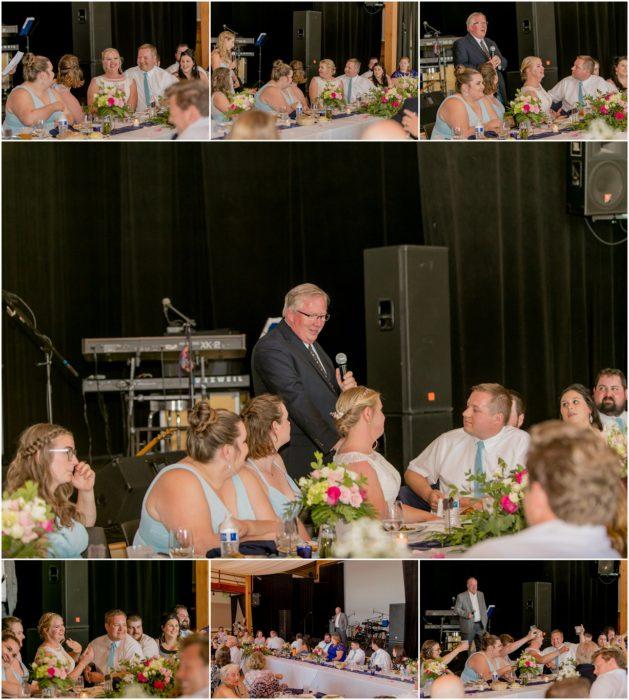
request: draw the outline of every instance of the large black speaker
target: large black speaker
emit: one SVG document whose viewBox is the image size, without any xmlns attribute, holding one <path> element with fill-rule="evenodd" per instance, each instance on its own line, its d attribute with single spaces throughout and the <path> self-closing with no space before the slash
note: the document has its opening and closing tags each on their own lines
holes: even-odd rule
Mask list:
<svg viewBox="0 0 629 700">
<path fill-rule="evenodd" d="M 551 599 L 552 591 L 552 584 L 548 582 L 525 582 L 522 584 L 523 600 L 522 623 L 522 631 L 528 630 L 530 626 L 534 625 L 542 630 L 547 631 L 552 630 L 552 603 Z"/>
<path fill-rule="evenodd" d="M 516 2 L 516 14 L 518 26 L 518 44 L 519 64 L 527 56 L 537 56 L 541 58 L 545 69 L 545 76 L 542 83 L 547 89 L 558 83 L 557 50 L 554 3 L 548 2 Z M 521 87 L 522 83 L 518 65 L 513 71 L 519 81 L 517 88 Z"/>
<path fill-rule="evenodd" d="M 398 414 L 387 414 L 386 419 L 382 451 L 386 459 L 403 472 L 411 460 L 418 456 L 424 448 L 438 436 L 452 429 L 452 410 L 432 413 Z"/>
<path fill-rule="evenodd" d="M 396 644 L 404 645 L 405 633 L 405 603 L 401 603 L 397 604 L 389 604 L 389 647 L 390 649 Z"/>
<path fill-rule="evenodd" d="M 281 609 L 278 612 L 279 617 L 278 628 L 279 626 L 278 633 L 280 637 L 287 641 L 292 637 L 291 618 L 291 610 Z"/>
<path fill-rule="evenodd" d="M 627 214 L 627 146 L 626 142 L 575 142 L 570 144 L 568 182 L 568 213 L 605 219 Z"/>
<path fill-rule="evenodd" d="M 293 12 L 293 58 L 302 61 L 309 79 L 318 74 L 318 65 L 321 58 L 321 41 L 322 13 L 318 11 L 307 10 Z"/>
<path fill-rule="evenodd" d="M 89 84 L 89 78 L 102 72 L 101 57 L 102 50 L 112 45 L 111 9 L 109 3 L 81 2 L 72 2 L 72 20 L 73 52 L 79 59 L 80 65 L 84 72 L 84 76 Z"/>
</svg>

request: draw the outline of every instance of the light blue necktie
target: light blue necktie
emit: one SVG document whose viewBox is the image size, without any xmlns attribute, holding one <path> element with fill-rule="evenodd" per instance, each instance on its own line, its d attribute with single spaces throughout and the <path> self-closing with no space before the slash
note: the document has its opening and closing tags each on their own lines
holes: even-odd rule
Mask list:
<svg viewBox="0 0 629 700">
<path fill-rule="evenodd" d="M 477 444 L 475 461 L 474 468 L 474 475 L 478 476 L 482 475 L 484 471 L 483 466 L 483 453 L 485 446 L 483 441 L 478 441 Z M 479 482 L 474 482 L 473 493 L 473 497 L 480 498 L 482 495 L 481 485 L 477 483 Z"/>
<path fill-rule="evenodd" d="M 348 83 L 348 92 L 346 101 L 347 103 L 351 103 L 352 89 L 352 78 L 349 78 Z"/>
<path fill-rule="evenodd" d="M 147 108 L 150 106 L 151 102 L 151 96 L 148 78 L 148 74 L 149 73 L 145 72 L 143 73 L 144 77 L 144 87 L 145 99 Z"/>
<path fill-rule="evenodd" d="M 579 80 L 578 95 L 578 103 L 581 107 L 584 103 L 583 82 Z"/>
<path fill-rule="evenodd" d="M 108 658 L 107 663 L 109 671 L 115 668 L 115 655 L 117 646 L 117 642 L 111 642 L 109 650 Z"/>
<path fill-rule="evenodd" d="M 618 417 L 615 417 L 615 422 L 618 427 L 622 432 L 626 432 L 626 425 L 622 419 Z"/>
</svg>

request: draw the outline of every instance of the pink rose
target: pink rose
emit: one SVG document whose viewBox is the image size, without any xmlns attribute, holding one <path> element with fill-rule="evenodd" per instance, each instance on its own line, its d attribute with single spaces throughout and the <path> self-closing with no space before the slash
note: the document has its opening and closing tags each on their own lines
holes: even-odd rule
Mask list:
<svg viewBox="0 0 629 700">
<path fill-rule="evenodd" d="M 55 676 L 56 669 L 52 667 L 50 667 L 47 669 L 47 673 L 50 678 L 54 678 Z"/>
<path fill-rule="evenodd" d="M 163 690 L 165 686 L 164 687 L 164 682 L 160 680 L 155 680 L 153 684 L 153 687 L 158 690 Z"/>
<path fill-rule="evenodd" d="M 626 115 L 622 112 L 619 111 L 614 114 L 614 118 L 619 121 L 624 119 Z"/>
<path fill-rule="evenodd" d="M 500 505 L 503 510 L 508 513 L 511 514 L 515 513 L 518 509 L 518 506 L 511 501 L 507 495 L 504 495 L 500 500 Z"/>
<path fill-rule="evenodd" d="M 532 112 L 537 114 L 541 111 L 540 110 L 539 106 L 535 105 L 532 109 Z"/>
<path fill-rule="evenodd" d="M 138 682 L 143 683 L 147 683 L 148 681 L 148 679 L 142 672 L 138 673 L 137 678 Z"/>
<path fill-rule="evenodd" d="M 352 494 L 349 488 L 344 486 L 340 486 L 340 494 L 339 499 L 341 503 L 348 504 L 351 502 L 351 498 Z"/>
<path fill-rule="evenodd" d="M 527 113 L 529 112 L 531 108 L 529 104 L 525 103 L 522 108 L 523 112 Z"/>
<path fill-rule="evenodd" d="M 358 493 L 351 493 L 350 496 L 350 505 L 355 508 L 359 508 L 361 505 L 363 501 L 363 497 Z"/>
<path fill-rule="evenodd" d="M 395 108 L 399 107 L 400 106 L 400 102 L 399 101 L 395 101 L 392 103 Z"/>
<path fill-rule="evenodd" d="M 600 108 L 600 113 L 603 114 L 608 114 L 609 112 L 608 108 L 604 105 L 603 104 Z"/>
<path fill-rule="evenodd" d="M 107 104 L 110 106 L 114 106 L 115 104 L 115 100 L 113 97 L 109 97 L 107 100 Z"/>
<path fill-rule="evenodd" d="M 523 470 L 515 473 L 515 479 L 518 484 L 522 484 L 525 479 L 527 475 L 527 470 Z"/>
<path fill-rule="evenodd" d="M 52 520 L 48 520 L 44 522 L 43 527 L 44 531 L 47 532 L 52 532 L 53 530 L 53 522 Z"/>
<path fill-rule="evenodd" d="M 319 479 L 321 475 L 319 470 L 316 469 L 311 472 L 311 474 L 312 478 L 317 479 Z"/>
<path fill-rule="evenodd" d="M 363 488 L 359 488 L 359 493 L 363 500 L 366 498 L 367 493 L 365 489 Z"/>
<path fill-rule="evenodd" d="M 336 486 L 330 486 L 327 490 L 326 494 L 328 506 L 329 505 L 335 506 L 338 502 L 341 494 L 341 490 Z"/>
</svg>

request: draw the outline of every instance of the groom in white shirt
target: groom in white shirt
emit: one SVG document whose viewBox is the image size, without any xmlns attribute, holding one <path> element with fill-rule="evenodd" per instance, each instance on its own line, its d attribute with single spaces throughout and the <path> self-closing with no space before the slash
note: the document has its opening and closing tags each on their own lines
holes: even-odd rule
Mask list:
<svg viewBox="0 0 629 700">
<path fill-rule="evenodd" d="M 355 58 L 350 58 L 346 63 L 344 71 L 344 75 L 340 77 L 340 81 L 343 87 L 343 91 L 344 99 L 347 104 L 358 101 L 375 86 L 367 79 L 359 75 L 361 63 Z"/>
<path fill-rule="evenodd" d="M 463 427 L 443 434 L 437 438 L 417 457 L 411 461 L 404 475 L 405 482 L 417 498 L 417 502 L 408 501 L 409 505 L 422 508 L 421 499 L 436 509 L 439 499 L 449 496 L 450 489 L 470 490 L 472 497 L 483 496 L 476 484 L 472 486 L 468 480 L 469 473 L 478 474 L 484 473 L 490 478 L 499 468 L 499 458 L 505 461 L 509 468 L 515 469 L 517 465 L 525 465 L 530 438 L 526 432 L 508 425 L 511 409 L 511 397 L 507 389 L 496 383 L 483 383 L 473 387 L 463 414 Z M 462 499 L 463 506 L 469 499 Z M 431 488 L 438 483 L 439 489 Z"/>
<path fill-rule="evenodd" d="M 157 103 L 158 99 L 163 96 L 169 86 L 177 82 L 176 77 L 158 66 L 159 59 L 156 47 L 150 44 L 144 44 L 139 47 L 137 57 L 137 65 L 125 71 L 125 75 L 133 79 L 136 83 L 138 97 L 137 112 L 143 112 L 153 103 Z"/>
<path fill-rule="evenodd" d="M 566 113 L 586 104 L 585 100 L 586 96 L 596 96 L 597 92 L 605 94 L 617 92 L 617 88 L 603 78 L 594 74 L 594 61 L 591 56 L 581 55 L 577 56 L 571 69 L 571 75 L 563 79 L 548 91 L 554 102 L 561 102 L 561 109 Z"/>
<path fill-rule="evenodd" d="M 621 432 L 627 433 L 627 384 L 625 374 L 620 369 L 606 368 L 601 370 L 598 374 L 593 392 L 593 397 L 600 414 L 601 421 L 605 430 L 616 426 Z"/>
<path fill-rule="evenodd" d="M 109 611 L 105 614 L 105 624 L 106 634 L 95 639 L 88 644 L 94 651 L 94 663 L 97 671 L 85 671 L 87 681 L 95 684 L 103 681 L 105 675 L 118 668 L 122 661 L 142 661 L 145 657 L 140 644 L 127 633 L 127 620 L 125 611 L 116 609 Z"/>
<path fill-rule="evenodd" d="M 562 630 L 556 629 L 551 632 L 551 645 L 541 652 L 543 656 L 550 652 L 558 651 L 563 647 L 567 647 L 569 650 L 562 653 L 547 664 L 550 669 L 558 669 L 563 663 L 569 659 L 576 660 L 576 649 L 578 645 L 573 643 L 564 642 L 564 636 Z"/>
</svg>

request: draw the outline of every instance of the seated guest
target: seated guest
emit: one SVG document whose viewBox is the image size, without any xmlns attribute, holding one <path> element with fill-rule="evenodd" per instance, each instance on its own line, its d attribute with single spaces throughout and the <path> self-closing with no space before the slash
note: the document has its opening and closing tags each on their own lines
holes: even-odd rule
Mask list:
<svg viewBox="0 0 629 700">
<path fill-rule="evenodd" d="M 254 639 L 253 645 L 258 647 L 267 645 L 266 644 L 266 639 L 262 631 L 258 630 Z"/>
<path fill-rule="evenodd" d="M 391 76 L 394 81 L 398 78 L 407 77 L 418 78 L 418 72 L 411 68 L 411 62 L 409 57 L 403 56 L 400 60 L 398 64 L 398 68 Z"/>
<path fill-rule="evenodd" d="M 479 70 L 483 79 L 484 85 L 485 103 L 487 107 L 490 118 L 502 121 L 504 117 L 505 107 L 496 96 L 498 94 L 499 84 L 497 71 L 491 63 L 483 63 Z"/>
<path fill-rule="evenodd" d="M 240 675 L 240 668 L 238 664 L 231 663 L 224 666 L 220 669 L 220 675 L 221 683 L 211 696 L 214 698 L 244 698 L 249 697 L 248 691 Z"/>
<path fill-rule="evenodd" d="M 613 368 L 605 368 L 599 371 L 592 394 L 604 429 L 608 430 L 614 427 L 625 433 L 627 432 L 627 384 L 625 375 L 621 370 Z"/>
<path fill-rule="evenodd" d="M 217 640 L 219 645 L 221 645 L 225 644 L 227 639 L 228 635 L 224 628 L 225 627 L 219 627 L 217 633 Z"/>
<path fill-rule="evenodd" d="M 371 645 L 372 653 L 369 659 L 369 667 L 372 668 L 378 667 L 382 671 L 390 671 L 392 668 L 392 660 L 390 655 L 385 649 L 385 641 L 379 638 L 373 637 L 371 641 Z"/>
<path fill-rule="evenodd" d="M 330 633 L 325 633 L 323 640 L 316 645 L 316 649 L 321 649 L 323 653 L 327 656 L 328 650 L 332 642 Z"/>
<path fill-rule="evenodd" d="M 136 662 L 145 659 L 144 654 L 139 643 L 127 633 L 126 615 L 123 610 L 115 609 L 105 613 L 105 625 L 106 634 L 96 638 L 87 647 L 92 650 L 95 670 L 87 670 L 85 674 L 86 680 L 93 684 L 102 683 L 106 675 L 119 668 L 122 661 L 131 661 Z"/>
<path fill-rule="evenodd" d="M 291 644 L 291 650 L 295 650 L 296 654 L 300 653 L 304 645 L 303 639 L 303 635 L 301 633 L 297 633 L 295 640 Z"/>
<path fill-rule="evenodd" d="M 373 84 L 375 87 L 384 88 L 388 88 L 392 86 L 392 82 L 391 78 L 387 75 L 383 67 L 378 63 L 373 65 L 373 69 L 367 72 L 372 73 L 368 78 Z M 367 77 L 364 73 L 361 77 Z"/>
<path fill-rule="evenodd" d="M 526 409 L 526 404 L 523 396 L 515 390 L 509 389 L 508 391 L 511 397 L 511 410 L 508 422 L 508 425 L 515 428 L 521 428 L 524 422 Z"/>
<path fill-rule="evenodd" d="M 379 64 L 379 58 L 375 57 L 371 57 L 368 62 L 368 70 L 362 73 L 361 77 L 368 79 L 372 79 L 373 74 L 374 65 Z"/>
<path fill-rule="evenodd" d="M 193 698 L 209 698 L 208 677 L 209 655 L 209 642 L 206 636 L 198 634 L 193 634 L 182 640 L 179 658 L 179 666 L 175 674 L 175 681 L 182 697 Z"/>
<path fill-rule="evenodd" d="M 502 658 L 504 653 L 501 640 L 496 636 L 487 634 L 483 636 L 481 644 L 481 651 L 475 652 L 470 655 L 467 660 L 460 679 L 464 682 L 490 681 L 494 678 L 510 674 L 512 667 L 511 663 L 507 664 L 502 663 Z"/>
<path fill-rule="evenodd" d="M 569 660 L 573 661 L 575 660 L 577 645 L 569 642 L 564 642 L 564 636 L 562 630 L 556 629 L 551 632 L 551 645 L 543 649 L 542 653 L 545 654 L 552 651 L 557 651 L 564 649 L 557 658 L 546 665 L 551 669 L 557 669 L 565 662 Z"/>
<path fill-rule="evenodd" d="M 138 98 L 137 109 L 141 112 L 146 110 L 153 104 L 157 103 L 164 94 L 167 88 L 177 82 L 177 78 L 159 67 L 159 60 L 156 47 L 151 44 L 144 44 L 139 47 L 137 55 L 137 66 L 125 70 L 125 75 L 135 81 Z"/>
<path fill-rule="evenodd" d="M 266 646 L 268 649 L 276 651 L 281 649 L 285 643 L 284 639 L 278 636 L 277 632 L 275 630 L 271 630 L 268 637 L 266 641 Z"/>
<path fill-rule="evenodd" d="M 20 645 L 16 637 L 11 632 L 2 630 L 2 666 L 1 685 L 2 697 L 21 697 L 24 680 L 21 674 L 17 672 L 15 666 L 20 653 Z M 28 680 L 28 671 L 25 679 Z"/>
<path fill-rule="evenodd" d="M 22 620 L 14 616 L 7 616 L 2 618 L 2 633 L 8 633 L 12 635 L 18 643 L 19 647 L 17 655 L 13 656 L 9 664 L 10 670 L 8 677 L 9 682 L 14 680 L 21 684 L 28 681 L 29 675 L 29 670 L 23 662 L 21 652 L 25 637 Z"/>
<path fill-rule="evenodd" d="M 246 660 L 244 666 L 244 684 L 249 693 L 248 697 L 253 698 L 261 698 L 278 697 L 281 691 L 281 687 L 278 679 L 282 675 L 275 674 L 266 668 L 266 658 L 261 652 L 257 651 L 251 654 Z"/>
<path fill-rule="evenodd" d="M 528 527 L 515 535 L 490 539 L 474 546 L 466 552 L 465 557 L 523 557 L 527 556 L 565 558 L 619 558 L 619 552 L 613 549 L 605 527 L 614 520 L 618 506 L 619 479 L 617 475 L 617 455 L 592 431 L 556 421 L 549 421 L 533 427 L 531 431 L 531 446 L 527 457 L 528 483 L 524 497 L 524 512 Z"/>
<path fill-rule="evenodd" d="M 175 62 L 166 68 L 167 72 L 168 72 L 174 75 L 178 73 L 180 66 L 179 64 L 181 56 L 183 52 L 190 49 L 189 45 L 185 43 L 181 43 L 177 45 L 175 56 Z"/>
<path fill-rule="evenodd" d="M 183 605 L 176 605 L 173 610 L 173 612 L 176 616 L 179 623 L 180 633 L 180 638 L 182 639 L 193 634 L 190 617 L 187 607 Z"/>
<path fill-rule="evenodd" d="M 178 654 L 180 646 L 180 630 L 178 618 L 173 612 L 163 617 L 161 627 L 162 633 L 158 640 L 159 644 L 159 656 L 166 658 L 174 657 Z"/>
<path fill-rule="evenodd" d="M 350 643 L 350 650 L 347 655 L 346 662 L 351 665 L 361 666 L 365 665 L 365 653 L 360 646 L 360 642 L 353 640 Z"/>
<path fill-rule="evenodd" d="M 125 94 L 125 104 L 131 112 L 135 112 L 138 101 L 138 90 L 135 80 L 122 72 L 122 66 L 123 60 L 116 48 L 106 48 L 101 53 L 101 58 L 104 74 L 93 78 L 90 83 L 87 94 L 87 102 L 88 106 L 92 106 L 97 94 L 106 90 L 110 91 L 117 90 Z"/>
<path fill-rule="evenodd" d="M 467 640 L 460 643 L 451 651 L 443 656 L 440 644 L 438 641 L 429 639 L 423 642 L 420 652 L 420 663 L 422 664 L 426 661 L 431 661 L 435 660 L 447 666 L 458 654 L 469 649 L 469 643 Z"/>
<path fill-rule="evenodd" d="M 585 106 L 585 97 L 590 96 L 596 96 L 598 92 L 605 94 L 618 91 L 616 86 L 610 84 L 601 77 L 593 74 L 594 68 L 594 61 L 590 56 L 581 55 L 576 57 L 571 70 L 572 75 L 563 79 L 548 91 L 554 102 L 561 102 L 561 107 L 564 113 L 570 113 L 573 109 Z"/>
<path fill-rule="evenodd" d="M 247 456 L 246 432 L 240 416 L 224 409 L 213 409 L 208 400 L 202 400 L 190 411 L 186 442 L 187 456 L 179 462 L 161 470 L 149 486 L 143 500 L 139 527 L 134 539 L 134 544 L 151 545 L 158 552 L 167 553 L 169 549 L 169 531 L 179 528 L 190 529 L 196 553 L 202 554 L 219 545 L 218 528 L 230 513 L 236 518 L 240 540 L 275 540 L 279 524 L 272 508 L 257 479 L 247 470 L 240 471 Z"/>
<path fill-rule="evenodd" d="M 237 117 L 228 137 L 229 140 L 275 140 L 279 139 L 279 135 L 275 118 L 271 113 L 261 111 L 256 109 L 242 113 Z"/>
<path fill-rule="evenodd" d="M 529 646 L 525 649 L 524 653 L 533 657 L 536 661 L 540 673 L 544 673 L 544 666 L 551 666 L 561 655 L 565 656 L 570 653 L 570 648 L 564 644 L 557 649 L 553 646 L 550 651 L 546 650 L 542 653 L 541 648 L 543 644 L 544 632 L 538 630 L 531 640 Z"/>
<path fill-rule="evenodd" d="M 344 661 L 347 654 L 346 646 L 342 643 L 340 634 L 335 633 L 331 635 L 331 643 L 327 652 L 327 661 Z"/>
<path fill-rule="evenodd" d="M 613 640 L 616 635 L 614 627 L 610 626 L 606 626 L 603 630 L 603 634 L 606 636 L 608 645 L 612 645 L 611 644 Z"/>
<path fill-rule="evenodd" d="M 211 100 L 211 117 L 213 121 L 222 122 L 227 120 L 225 113 L 230 109 L 231 105 L 232 90 L 231 85 L 229 70 L 225 68 L 219 68 L 212 71 L 212 83 L 211 87 L 212 91 Z"/>
<path fill-rule="evenodd" d="M 76 89 L 82 87 L 84 83 L 83 77 L 83 73 L 79 65 L 79 60 L 77 56 L 67 54 L 62 56 L 58 63 L 57 80 L 54 87 L 59 94 L 66 107 L 66 111 L 71 114 L 73 123 L 81 123 L 83 118 L 83 110 L 80 103 L 71 92 L 71 89 Z"/>
<path fill-rule="evenodd" d="M 146 659 L 154 658 L 160 655 L 159 649 L 156 640 L 143 632 L 143 622 L 140 615 L 135 614 L 127 617 L 127 633 L 139 644 Z"/>
<path fill-rule="evenodd" d="M 484 383 L 473 387 L 463 415 L 463 427 L 445 433 L 432 442 L 418 457 L 411 461 L 404 476 L 406 483 L 415 494 L 436 509 L 439 499 L 448 496 L 452 488 L 470 490 L 467 473 L 484 474 L 491 478 L 499 468 L 498 458 L 503 459 L 513 470 L 518 465 L 525 465 L 530 436 L 525 432 L 507 425 L 511 410 L 511 395 L 500 384 Z M 473 496 L 479 498 L 482 494 L 474 484 Z M 439 490 L 433 490 L 432 485 L 439 483 Z M 468 499 L 463 499 L 462 504 L 468 503 Z M 421 505 L 418 498 L 417 506 Z"/>
<path fill-rule="evenodd" d="M 509 655 L 534 638 L 538 630 L 532 629 L 525 637 L 515 640 L 511 635 L 503 634 L 499 636 L 502 646 L 502 655 L 498 662 L 502 665 L 508 665 L 512 663 L 512 661 Z M 511 672 L 503 675 L 509 679 L 514 679 L 513 673 Z"/>
<path fill-rule="evenodd" d="M 52 657 L 71 680 L 76 680 L 88 665 L 94 661 L 94 652 L 89 645 L 81 655 L 82 648 L 79 643 L 71 639 L 66 639 L 64 622 L 62 616 L 51 612 L 43 614 L 38 623 L 37 630 L 43 642 L 36 651 L 34 662 L 38 663 L 43 659 Z M 68 653 L 63 647 L 63 643 L 70 651 Z"/>
<path fill-rule="evenodd" d="M 230 649 L 224 645 L 218 648 L 214 656 L 214 662 L 211 669 L 211 679 L 212 695 L 220 683 L 220 670 L 222 667 L 231 663 L 231 658 Z"/>
<path fill-rule="evenodd" d="M 572 677 L 570 678 L 565 678 L 554 683 L 546 690 L 545 698 L 585 698 L 589 697 L 589 684 L 586 679 L 580 678 Z"/>
<path fill-rule="evenodd" d="M 367 481 L 365 499 L 373 505 L 380 519 L 387 519 L 389 506 L 396 501 L 401 485 L 401 477 L 399 471 L 380 454 L 373 450 L 373 446 L 384 433 L 385 418 L 379 393 L 366 387 L 359 386 L 344 391 L 338 398 L 333 416 L 336 428 L 341 437 L 341 441 L 335 453 L 334 462 L 340 465 L 346 465 L 357 473 L 366 477 Z M 405 522 L 417 522 L 436 518 L 423 510 L 404 504 L 402 508 Z"/>
<path fill-rule="evenodd" d="M 618 91 L 627 91 L 627 56 L 620 56 L 615 58 L 612 67 L 612 76 L 606 80 L 607 82 L 615 86 Z"/>
<path fill-rule="evenodd" d="M 566 422 L 581 428 L 590 428 L 599 434 L 603 429 L 602 423 L 596 406 L 592 397 L 586 387 L 580 384 L 572 384 L 562 391 L 560 402 L 560 411 L 562 420 Z"/>
<path fill-rule="evenodd" d="M 231 86 L 230 92 L 233 92 L 240 87 L 240 83 L 236 74 L 237 62 L 234 58 L 233 52 L 235 43 L 235 34 L 230 31 L 223 31 L 218 36 L 216 46 L 211 53 L 211 69 L 212 73 L 219 68 L 224 68 L 228 69 L 230 78 Z"/>
<path fill-rule="evenodd" d="M 193 80 L 201 80 L 206 86 L 209 85 L 209 81 L 207 73 L 204 69 L 198 66 L 194 52 L 190 49 L 186 49 L 181 54 L 179 62 L 179 67 L 175 75 L 180 81 Z"/>
<path fill-rule="evenodd" d="M 463 140 L 475 133 L 475 127 L 482 125 L 488 130 L 500 128 L 500 120 L 491 118 L 485 102 L 484 85 L 480 72 L 474 69 L 466 68 L 459 68 L 456 73 L 456 94 L 448 97 L 442 102 L 438 109 L 434 128 L 431 135 L 431 139 L 453 139 L 455 129 L 460 129 L 460 136 Z"/>
<path fill-rule="evenodd" d="M 589 640 L 590 641 L 583 641 L 578 644 L 575 651 L 575 667 L 580 676 L 588 680 L 591 685 L 594 682 L 596 678 L 594 671 L 593 657 L 599 648 L 593 641 Z"/>
<path fill-rule="evenodd" d="M 350 58 L 346 63 L 344 71 L 344 75 L 340 77 L 340 83 L 343 89 L 344 99 L 347 104 L 360 101 L 362 97 L 369 93 L 373 88 L 371 81 L 359 75 L 360 63 L 357 58 Z"/>
<path fill-rule="evenodd" d="M 303 111 L 309 108 L 308 100 L 304 93 L 299 86 L 295 79 L 294 70 L 293 75 L 290 85 L 285 89 L 285 93 L 289 99 L 292 99 L 296 109 L 299 103 Z M 291 71 L 292 69 L 292 63 L 291 65 Z"/>
<path fill-rule="evenodd" d="M 392 659 L 392 663 L 396 666 L 406 663 L 408 660 L 406 653 L 402 644 L 395 644 L 392 648 L 391 653 Z"/>
<path fill-rule="evenodd" d="M 465 688 L 461 679 L 457 676 L 451 673 L 447 673 L 434 680 L 430 689 L 431 698 L 463 698 L 465 695 Z"/>
<path fill-rule="evenodd" d="M 627 698 L 627 660 L 626 651 L 612 647 L 607 649 L 601 649 L 593 655 L 593 661 L 595 668 L 596 679 L 592 685 L 590 691 L 590 698 Z"/>
<path fill-rule="evenodd" d="M 256 92 L 254 105 L 256 109 L 274 114 L 289 114 L 295 110 L 297 99 L 287 90 L 292 82 L 293 72 L 289 65 L 277 61 L 272 68 L 271 80 L 264 85 Z"/>
<path fill-rule="evenodd" d="M 3 129 L 12 129 L 14 133 L 18 134 L 33 126 L 38 122 L 43 122 L 45 131 L 49 131 L 55 127 L 58 120 L 64 116 L 68 119 L 69 124 L 74 122 L 72 115 L 59 95 L 53 90 L 54 76 L 53 66 L 46 56 L 37 56 L 31 53 L 25 53 L 22 62 L 24 82 L 14 88 L 9 95 L 6 102 Z"/>
<path fill-rule="evenodd" d="M 329 59 L 323 59 L 319 62 L 318 71 L 318 76 L 313 77 L 310 83 L 308 94 L 311 103 L 317 100 L 327 84 L 332 84 L 338 88 L 340 85 L 340 78 L 335 78 L 336 71 L 336 67 L 333 61 Z"/>
<path fill-rule="evenodd" d="M 209 108 L 209 92 L 207 84 L 199 80 L 192 81 L 182 81 L 167 88 L 165 94 L 169 108 L 169 122 L 175 126 L 178 140 L 209 140 L 210 135 Z"/>
<path fill-rule="evenodd" d="M 92 527 L 96 520 L 96 509 L 94 493 L 95 474 L 88 464 L 78 459 L 72 434 L 63 427 L 47 423 L 40 423 L 27 428 L 20 436 L 16 455 L 8 469 L 5 487 L 10 493 L 22 486 L 28 479 L 38 484 L 38 493 L 52 509 L 55 515 L 57 530 L 47 535 L 50 556 L 54 558 L 78 558 L 88 545 L 88 535 L 86 527 Z M 76 492 L 76 502 L 69 500 Z"/>
<path fill-rule="evenodd" d="M 592 56 L 592 60 L 594 64 L 593 75 L 598 76 L 600 76 L 600 62 Z"/>
<path fill-rule="evenodd" d="M 301 91 L 301 86 L 305 86 L 307 82 L 307 78 L 303 62 L 300 60 L 292 60 L 289 65 L 293 70 L 293 84 L 300 88 Z"/>
<path fill-rule="evenodd" d="M 229 651 L 231 663 L 240 664 L 242 659 L 243 652 L 239 645 L 237 637 L 233 635 L 228 635 L 225 642 L 225 645 Z"/>
<path fill-rule="evenodd" d="M 545 89 L 541 84 L 545 74 L 545 70 L 542 59 L 536 56 L 528 56 L 521 62 L 520 75 L 523 82 L 522 93 L 529 95 L 540 100 L 542 110 L 549 115 L 554 115 L 557 113 L 552 110 L 553 98 Z"/>
</svg>

